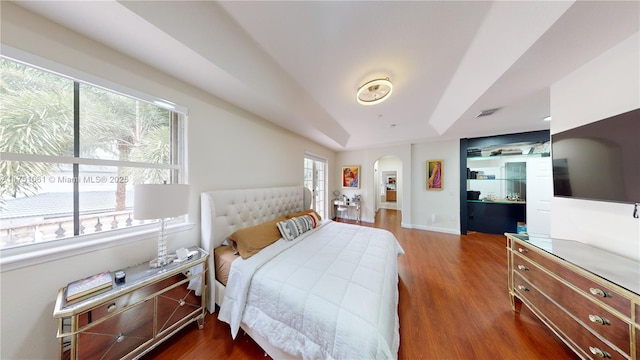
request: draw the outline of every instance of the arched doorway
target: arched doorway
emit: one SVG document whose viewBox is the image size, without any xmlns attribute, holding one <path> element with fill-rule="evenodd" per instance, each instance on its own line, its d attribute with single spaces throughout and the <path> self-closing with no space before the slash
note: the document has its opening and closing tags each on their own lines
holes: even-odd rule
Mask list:
<svg viewBox="0 0 640 360">
<path fill-rule="evenodd" d="M 375 208 L 375 212 L 382 208 L 402 210 L 402 196 L 403 192 L 402 185 L 402 162 L 397 156 L 382 156 L 374 162 L 374 186 Z"/>
</svg>

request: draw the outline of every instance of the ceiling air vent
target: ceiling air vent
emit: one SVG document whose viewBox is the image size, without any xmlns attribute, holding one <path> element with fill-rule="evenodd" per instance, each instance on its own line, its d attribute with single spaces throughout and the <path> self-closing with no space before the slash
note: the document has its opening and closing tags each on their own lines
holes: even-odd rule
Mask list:
<svg viewBox="0 0 640 360">
<path fill-rule="evenodd" d="M 475 118 L 478 118 L 492 115 L 492 114 L 501 109 L 502 108 L 492 108 L 494 109 L 489 109 L 481 111 L 480 113 L 475 116 Z"/>
</svg>

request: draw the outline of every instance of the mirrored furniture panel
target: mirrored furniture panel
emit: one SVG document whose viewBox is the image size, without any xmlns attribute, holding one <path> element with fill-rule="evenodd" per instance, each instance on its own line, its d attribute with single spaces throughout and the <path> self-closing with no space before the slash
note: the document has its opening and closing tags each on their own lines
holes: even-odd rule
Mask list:
<svg viewBox="0 0 640 360">
<path fill-rule="evenodd" d="M 121 270 L 126 274 L 123 285 L 114 283 L 110 290 L 74 303 L 67 303 L 65 299 L 65 287 L 59 290 L 53 314 L 58 323 L 58 337 L 60 344 L 60 359 L 137 359 L 190 323 L 195 321 L 201 329 L 204 324 L 206 287 L 205 283 L 206 261 L 208 254 L 199 248 L 194 247 L 189 250 L 190 256 L 182 261 L 177 261 L 160 268 L 150 268 L 148 262 Z"/>
<path fill-rule="evenodd" d="M 334 213 L 336 218 L 349 219 L 355 219 L 356 222 L 360 222 L 361 218 L 361 201 L 355 201 L 347 199 L 339 199 L 333 201 L 334 209 Z"/>
</svg>

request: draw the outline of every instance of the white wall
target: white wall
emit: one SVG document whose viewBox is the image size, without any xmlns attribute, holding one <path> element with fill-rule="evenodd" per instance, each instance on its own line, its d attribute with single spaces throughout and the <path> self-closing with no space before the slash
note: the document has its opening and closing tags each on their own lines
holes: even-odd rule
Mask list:
<svg viewBox="0 0 640 360">
<path fill-rule="evenodd" d="M 399 206 L 401 205 L 403 227 L 411 227 L 411 156 L 411 145 L 400 145 L 402 146 L 375 148 L 363 150 L 341 152 L 337 154 L 333 180 L 340 181 L 341 166 L 346 165 L 361 165 L 360 189 L 356 190 L 344 190 L 340 188 L 340 182 L 337 183 L 336 189 L 351 197 L 353 193 L 362 195 L 362 220 L 368 222 L 373 222 L 375 215 L 375 195 L 376 197 L 375 185 L 377 181 L 374 169 L 374 165 L 377 160 L 385 156 L 393 156 L 397 158 L 402 165 L 397 175 L 397 179 L 399 190 L 397 195 Z"/>
<path fill-rule="evenodd" d="M 460 211 L 459 200 L 460 178 L 459 173 L 460 169 L 459 150 L 460 144 L 458 140 L 418 144 L 412 145 L 412 215 L 412 224 L 414 228 L 435 231 L 458 234 L 460 233 Z M 443 190 L 427 190 L 426 186 L 427 172 L 426 162 L 430 160 L 443 160 Z"/>
<path fill-rule="evenodd" d="M 552 134 L 635 109 L 640 107 L 640 34 L 636 34 L 583 66 L 551 87 L 551 112 L 553 119 L 551 125 Z M 575 240 L 596 246 L 630 258 L 640 259 L 640 220 L 632 218 L 633 205 L 596 201 L 556 198 L 552 199 L 551 221 L 551 237 Z"/>
<path fill-rule="evenodd" d="M 333 172 L 336 156 L 333 151 L 267 122 L 156 70 L 50 22 L 9 2 L 3 1 L 1 15 L 2 43 L 27 52 L 142 92 L 170 100 L 188 108 L 189 116 L 186 124 L 188 161 L 187 166 L 188 181 L 191 185 L 189 219 L 194 225 L 192 229 L 175 235 L 169 239 L 170 250 L 199 244 L 199 193 L 206 190 L 293 185 L 301 185 L 303 181 L 303 158 L 306 151 L 328 159 L 328 169 Z M 0 359 L 49 359 L 57 357 L 56 323 L 52 315 L 57 290 L 71 281 L 107 269 L 115 270 L 154 258 L 156 242 L 155 235 L 145 240 L 9 271 L 1 271 L 0 309 L 2 320 L 0 327 Z M 330 188 L 336 188 L 339 179 L 330 175 Z"/>
<path fill-rule="evenodd" d="M 378 181 L 374 172 L 374 163 L 383 156 L 395 156 L 402 165 L 397 177 L 398 187 L 398 209 L 402 211 L 402 227 L 411 228 L 458 234 L 460 233 L 459 223 L 460 219 L 459 198 L 459 140 L 449 140 L 437 142 L 342 152 L 338 153 L 335 173 L 339 174 L 341 165 L 360 165 L 362 174 L 360 190 L 343 190 L 346 195 L 358 193 L 363 196 L 363 221 L 373 222 L 375 214 L 375 182 Z M 426 190 L 426 164 L 427 160 L 444 160 L 443 174 L 444 178 L 444 189 L 440 191 Z"/>
</svg>

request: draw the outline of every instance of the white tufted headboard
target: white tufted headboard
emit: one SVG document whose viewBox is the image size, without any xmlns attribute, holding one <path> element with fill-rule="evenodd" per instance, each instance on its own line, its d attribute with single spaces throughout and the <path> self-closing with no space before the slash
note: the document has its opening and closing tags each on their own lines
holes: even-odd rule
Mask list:
<svg viewBox="0 0 640 360">
<path fill-rule="evenodd" d="M 290 187 L 281 187 L 252 189 L 222 190 L 210 191 L 201 193 L 201 248 L 210 253 L 209 267 L 207 283 L 210 290 L 208 302 L 213 301 L 214 281 L 213 250 L 222 244 L 224 240 L 236 230 L 266 222 L 293 212 L 301 211 L 310 208 L 311 198 L 311 192 L 303 186 L 292 186 Z M 209 305 L 209 311 L 213 311 L 213 307 Z"/>
<path fill-rule="evenodd" d="M 239 229 L 263 223 L 284 215 L 309 208 L 310 202 L 310 191 L 301 186 L 287 187 L 210 191 L 201 193 L 201 223 L 202 247 L 205 251 L 212 252 L 216 247 L 220 246 L 227 236 Z"/>
</svg>

